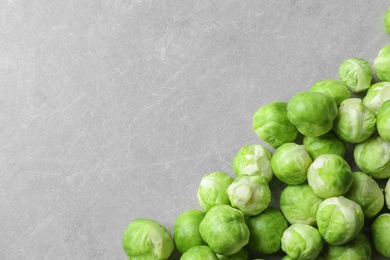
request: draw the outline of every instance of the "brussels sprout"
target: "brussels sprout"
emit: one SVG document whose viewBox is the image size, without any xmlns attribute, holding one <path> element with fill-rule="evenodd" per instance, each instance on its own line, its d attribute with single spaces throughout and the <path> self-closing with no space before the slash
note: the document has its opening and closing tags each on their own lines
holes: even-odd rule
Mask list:
<svg viewBox="0 0 390 260">
<path fill-rule="evenodd" d="M 385 12 L 384 21 L 384 27 L 387 33 L 390 34 L 390 8 Z"/>
<path fill-rule="evenodd" d="M 371 238 L 374 246 L 377 251 L 382 255 L 388 258 L 390 258 L 390 235 L 389 237 L 390 231 L 390 213 L 386 213 L 379 215 L 374 221 L 371 226 Z"/>
<path fill-rule="evenodd" d="M 243 247 L 240 251 L 234 254 L 228 256 L 224 255 L 221 255 L 217 254 L 218 259 L 221 260 L 247 260 L 249 256 L 249 254 L 248 249 L 245 247 Z"/>
<path fill-rule="evenodd" d="M 376 121 L 375 115 L 370 112 L 363 104 L 361 98 L 351 98 L 343 101 L 339 108 L 339 112 L 334 122 L 333 128 L 335 133 L 341 140 L 346 141 L 350 143 L 357 143 L 362 142 L 367 139 L 371 136 L 375 129 L 375 125 Z"/>
<path fill-rule="evenodd" d="M 357 234 L 361 231 L 364 224 L 364 216 L 361 208 L 359 204 L 342 196 L 325 199 L 319 206 L 317 213 L 317 225 L 320 233 L 327 243 L 334 245 L 341 245 L 350 241 L 357 236 Z"/>
<path fill-rule="evenodd" d="M 384 190 L 385 194 L 385 199 L 387 208 L 390 209 L 390 177 L 387 182 Z"/>
<path fill-rule="evenodd" d="M 377 128 L 378 132 L 382 139 L 388 142 L 390 142 L 390 100 L 384 102 L 379 110 L 377 118 Z"/>
<path fill-rule="evenodd" d="M 285 188 L 282 192 L 280 196 L 280 207 L 283 214 L 287 220 L 290 224 L 299 223 L 307 224 L 312 226 L 316 226 L 316 216 L 319 204 L 322 202 L 322 199 L 316 195 L 306 182 L 305 184 L 296 185 L 292 186 L 290 185 Z"/>
<path fill-rule="evenodd" d="M 198 210 L 188 210 L 179 215 L 176 219 L 174 223 L 173 229 L 174 233 L 174 241 L 176 245 L 177 250 L 181 253 L 186 252 L 189 248 L 194 247 L 200 245 L 206 245 L 202 238 L 199 232 L 199 226 L 205 215 L 205 212 Z"/>
<path fill-rule="evenodd" d="M 345 155 L 346 151 L 346 147 L 345 143 L 341 140 L 332 132 L 329 132 L 321 136 L 315 137 L 311 137 L 305 136 L 303 139 L 303 144 L 313 160 L 317 158 L 319 155 L 326 154 L 337 154 L 343 157 Z"/>
<path fill-rule="evenodd" d="M 352 171 L 348 163 L 341 156 L 334 154 L 325 154 L 321 155 L 315 159 L 308 169 L 307 174 L 307 178 L 309 185 L 312 189 L 314 193 L 318 196 L 322 198 L 328 198 L 343 195 L 348 191 L 352 184 L 353 178 Z"/>
<path fill-rule="evenodd" d="M 276 148 L 283 144 L 288 142 L 292 142 L 296 139 L 298 132 L 297 128 L 288 120 L 287 115 L 287 103 L 282 101 L 275 101 L 270 103 L 263 106 L 256 111 L 253 117 L 253 129 L 259 138 L 264 141 L 272 147 Z"/>
<path fill-rule="evenodd" d="M 203 210 L 207 211 L 214 206 L 219 205 L 230 205 L 230 201 L 228 195 L 226 191 L 229 186 L 234 180 L 231 176 L 223 172 L 215 172 L 207 174 L 203 176 L 198 189 L 197 196 L 200 205 Z"/>
<path fill-rule="evenodd" d="M 288 224 L 282 213 L 277 209 L 273 207 L 269 207 L 258 215 L 247 218 L 247 224 L 250 231 L 250 236 L 248 245 L 252 249 L 264 254 L 271 254 L 276 252 L 280 250 L 280 243 L 283 232 L 288 228 Z"/>
<path fill-rule="evenodd" d="M 352 185 L 348 192 L 344 196 L 349 199 L 354 201 L 359 204 L 362 208 L 365 218 L 370 218 L 376 215 L 383 208 L 384 202 L 384 196 L 381 189 L 376 181 L 367 175 L 361 172 L 353 172 L 353 180 Z"/>
<path fill-rule="evenodd" d="M 372 69 L 368 61 L 361 58 L 350 58 L 341 63 L 339 70 L 339 77 L 342 82 L 344 82 L 349 89 L 350 90 L 355 93 L 361 92 L 368 89 L 371 85 L 372 77 Z"/>
<path fill-rule="evenodd" d="M 203 245 L 199 245 L 199 246 L 192 247 L 185 252 L 181 257 L 180 260 L 198 260 L 202 259 L 207 260 L 218 260 L 218 258 L 214 252 L 207 246 Z"/>
<path fill-rule="evenodd" d="M 306 181 L 307 175 L 307 169 L 313 161 L 303 145 L 299 145 L 295 143 L 286 143 L 276 149 L 272 157 L 271 162 L 272 169 L 276 177 L 283 182 L 287 184 L 294 185 L 300 184 Z"/>
<path fill-rule="evenodd" d="M 139 218 L 134 220 L 129 224 L 124 233 L 122 239 L 122 245 L 125 252 L 129 259 L 159 260 L 168 259 L 172 252 L 174 248 L 174 243 L 170 234 L 168 230 L 156 221 L 149 219 Z"/>
<path fill-rule="evenodd" d="M 390 177 L 390 142 L 384 141 L 380 136 L 374 136 L 369 139 L 361 143 L 356 145 L 354 151 L 354 157 L 356 164 L 360 170 L 376 179 L 382 179 Z"/>
<path fill-rule="evenodd" d="M 370 260 L 372 252 L 370 242 L 366 236 L 361 232 L 354 238 L 354 239 L 342 245 L 334 245 L 326 244 L 323 249 L 322 254 L 326 260 Z"/>
<path fill-rule="evenodd" d="M 319 92 L 300 92 L 292 97 L 287 104 L 287 116 L 291 123 L 296 126 L 302 135 L 313 137 L 323 135 L 331 130 L 333 122 L 337 115 L 337 105 L 333 97 L 327 94 Z"/>
<path fill-rule="evenodd" d="M 215 253 L 223 255 L 231 255 L 237 253 L 244 246 L 248 243 L 250 234 L 248 227 L 245 222 L 245 218 L 242 212 L 227 205 L 220 205 L 213 207 L 208 211 L 200 224 L 199 231 L 203 239 Z"/>
<path fill-rule="evenodd" d="M 283 234 L 281 240 L 281 248 L 290 258 L 295 259 L 300 259 L 304 260 L 309 259 L 315 259 L 320 253 L 323 245 L 321 236 L 318 230 L 312 226 L 300 223 L 295 223 L 286 229 Z"/>
<path fill-rule="evenodd" d="M 381 49 L 377 57 L 374 59 L 373 64 L 374 69 L 380 81 L 390 81 L 390 45 L 387 45 Z"/>
<path fill-rule="evenodd" d="M 390 100 L 390 82 L 380 82 L 371 86 L 368 90 L 366 94 L 363 99 L 363 103 L 368 110 L 373 114 L 377 116 L 379 110 L 382 105 L 385 101 Z"/>
<path fill-rule="evenodd" d="M 259 175 L 263 177 L 270 182 L 273 176 L 271 165 L 271 159 L 272 155 L 270 151 L 264 146 L 259 144 L 253 145 L 247 145 L 241 148 L 236 155 L 233 160 L 233 169 L 236 175 L 236 176 L 249 175 Z"/>
<path fill-rule="evenodd" d="M 329 95 L 334 98 L 335 102 L 336 102 L 337 106 L 340 106 L 341 102 L 346 99 L 350 98 L 351 94 L 345 83 L 331 78 L 330 78 L 316 82 L 311 88 L 310 91 L 315 92 L 321 92 Z"/>
<path fill-rule="evenodd" d="M 271 200 L 271 191 L 268 185 L 268 181 L 261 176 L 244 176 L 237 177 L 233 182 L 227 189 L 227 192 L 232 206 L 242 211 L 246 215 L 256 215 L 260 213 L 267 208 Z"/>
</svg>

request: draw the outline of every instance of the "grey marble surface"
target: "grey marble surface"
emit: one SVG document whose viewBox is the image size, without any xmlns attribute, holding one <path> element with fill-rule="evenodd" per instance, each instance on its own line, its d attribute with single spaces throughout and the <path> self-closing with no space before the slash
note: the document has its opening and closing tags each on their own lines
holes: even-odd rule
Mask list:
<svg viewBox="0 0 390 260">
<path fill-rule="evenodd" d="M 260 106 L 275 100 L 287 100 L 295 93 L 309 89 L 314 82 L 330 77 L 337 78 L 338 66 L 343 60 L 353 57 L 365 58 L 371 63 L 382 47 L 390 43 L 390 37 L 383 28 L 383 16 L 390 3 L 386 0 L 371 1 L 355 0 L 306 1 L 300 0 L 285 1 L 147 0 L 104 0 L 100 1 L 74 0 L 0 0 L 0 259 L 126 259 L 121 247 L 121 235 L 130 221 L 139 217 L 153 218 L 171 230 L 175 218 L 186 209 L 200 209 L 195 196 L 202 175 L 215 171 L 224 171 L 233 175 L 231 160 L 241 146 L 261 142 L 252 130 L 252 115 Z M 277 204 L 277 186 L 273 202 Z"/>
</svg>

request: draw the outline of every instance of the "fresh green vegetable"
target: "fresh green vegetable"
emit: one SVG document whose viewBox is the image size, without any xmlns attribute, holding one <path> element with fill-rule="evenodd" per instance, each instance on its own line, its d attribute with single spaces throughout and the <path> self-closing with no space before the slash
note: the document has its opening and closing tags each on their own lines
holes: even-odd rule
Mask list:
<svg viewBox="0 0 390 260">
<path fill-rule="evenodd" d="M 202 238 L 199 232 L 199 226 L 205 215 L 205 212 L 198 210 L 188 210 L 179 215 L 176 219 L 174 223 L 173 229 L 174 233 L 174 240 L 177 250 L 181 253 L 185 252 L 192 247 L 202 245 L 206 245 Z"/>
<path fill-rule="evenodd" d="M 382 179 L 390 177 L 390 142 L 384 141 L 380 136 L 374 136 L 369 139 L 363 142 L 356 145 L 354 151 L 354 158 L 356 163 L 360 170 L 376 179 Z"/>
<path fill-rule="evenodd" d="M 230 201 L 228 195 L 226 191 L 229 186 L 234 180 L 231 176 L 226 173 L 222 172 L 212 172 L 214 173 L 205 174 L 202 178 L 198 190 L 197 194 L 197 198 L 202 209 L 206 211 L 210 210 L 213 206 L 220 205 L 230 205 Z"/>
<path fill-rule="evenodd" d="M 370 112 L 364 105 L 360 98 L 351 98 L 343 101 L 340 106 L 338 114 L 334 122 L 333 128 L 336 135 L 342 140 L 351 143 L 357 143 L 362 142 L 369 138 L 375 130 L 375 126 L 376 120 L 375 115 Z"/>
<path fill-rule="evenodd" d="M 384 21 L 384 27 L 387 33 L 390 34 L 390 8 L 385 12 Z"/>
<path fill-rule="evenodd" d="M 271 200 L 271 191 L 268 185 L 268 181 L 261 176 L 248 176 L 244 175 L 236 178 L 233 182 L 227 189 L 227 193 L 231 202 L 232 206 L 242 211 L 246 215 L 255 215 L 260 214 L 263 210 L 267 208 Z"/>
<path fill-rule="evenodd" d="M 380 136 L 384 141 L 390 142 L 390 100 L 389 100 L 385 102 L 384 102 L 378 112 L 377 121 L 377 129 Z"/>
<path fill-rule="evenodd" d="M 384 196 L 380 187 L 377 182 L 367 175 L 361 172 L 355 172 L 351 175 L 353 175 L 353 180 L 352 185 L 348 192 L 345 195 L 345 197 L 358 203 L 362 208 L 365 218 L 371 218 L 380 212 L 383 207 L 384 203 Z"/>
<path fill-rule="evenodd" d="M 318 230 L 312 226 L 300 223 L 295 223 L 286 229 L 283 234 L 281 240 L 281 248 L 290 258 L 295 259 L 315 259 L 320 253 L 323 245 L 321 236 Z"/>
<path fill-rule="evenodd" d="M 380 80 L 381 81 L 390 81 L 390 45 L 387 45 L 381 49 L 377 56 L 374 60 L 373 62 L 373 66 L 377 76 Z"/>
<path fill-rule="evenodd" d="M 287 103 L 283 101 L 275 101 L 270 103 L 263 106 L 256 111 L 253 117 L 253 129 L 261 140 L 262 140 L 269 144 L 271 147 L 276 148 L 283 144 L 288 142 L 292 142 L 296 139 L 298 132 L 297 128 L 288 120 L 287 115 Z"/>
<path fill-rule="evenodd" d="M 363 99 L 363 104 L 370 112 L 376 116 L 377 116 L 378 112 L 382 105 L 385 101 L 390 100 L 390 82 L 378 82 L 370 87 L 367 92 Z"/>
<path fill-rule="evenodd" d="M 226 255 L 221 255 L 217 254 L 218 259 L 221 260 L 247 260 L 249 256 L 249 253 L 247 248 L 245 247 L 243 247 L 240 251 L 234 254 L 228 256 Z"/>
<path fill-rule="evenodd" d="M 258 175 L 264 177 L 267 181 L 271 181 L 273 175 L 271 165 L 271 160 L 272 154 L 267 148 L 262 145 L 259 144 L 247 145 L 241 148 L 236 155 L 233 160 L 233 169 L 237 177 L 244 175 Z"/>
<path fill-rule="evenodd" d="M 264 254 L 271 254 L 276 252 L 280 250 L 280 243 L 283 232 L 288 228 L 288 224 L 285 218 L 281 212 L 277 209 L 273 207 L 269 207 L 258 215 L 247 218 L 247 224 L 250 231 L 249 246 L 254 250 Z"/>
<path fill-rule="evenodd" d="M 245 218 L 242 212 L 227 205 L 220 205 L 213 207 L 208 211 L 200 224 L 199 231 L 203 239 L 215 253 L 223 255 L 231 255 L 240 251 L 242 247 L 246 245 L 249 241 L 249 235 L 250 235 L 248 227 L 245 222 Z"/>
<path fill-rule="evenodd" d="M 303 139 L 303 144 L 313 160 L 317 158 L 319 155 L 326 154 L 337 154 L 343 157 L 345 155 L 346 151 L 346 147 L 345 143 L 341 140 L 331 131 L 323 135 L 316 137 L 311 137 L 305 136 Z"/>
<path fill-rule="evenodd" d="M 317 223 L 319 232 L 326 242 L 332 245 L 341 245 L 347 243 L 357 236 L 357 234 L 361 231 L 364 224 L 364 217 L 362 209 L 359 204 L 342 196 L 325 199 L 319 206 L 317 213 Z"/>
<path fill-rule="evenodd" d="M 129 224 L 124 233 L 122 239 L 122 245 L 125 252 L 129 259 L 152 260 L 161 260 L 168 259 L 172 252 L 174 248 L 174 243 L 168 230 L 163 226 L 154 220 L 142 218 L 139 218 L 134 220 Z"/>
<path fill-rule="evenodd" d="M 271 162 L 272 169 L 276 177 L 283 182 L 287 184 L 294 185 L 300 184 L 306 181 L 307 175 L 307 169 L 313 161 L 303 145 L 299 145 L 295 143 L 286 143 L 276 149 L 272 157 Z"/>
<path fill-rule="evenodd" d="M 329 95 L 335 99 L 337 106 L 340 106 L 341 102 L 346 99 L 350 98 L 351 94 L 345 83 L 331 78 L 330 78 L 316 82 L 311 88 L 310 91 L 315 92 L 321 92 Z"/>
<path fill-rule="evenodd" d="M 218 260 L 218 258 L 214 252 L 209 247 L 204 245 L 202 245 L 198 246 L 192 247 L 185 252 L 181 257 L 180 260 Z"/>
<path fill-rule="evenodd" d="M 328 198 L 342 195 L 346 193 L 352 185 L 353 179 L 352 171 L 349 165 L 344 158 L 338 155 L 334 154 L 323 154 L 316 158 L 313 162 L 308 169 L 307 174 L 307 178 L 309 185 L 312 189 L 314 193 L 318 196 L 322 198 Z"/>
<path fill-rule="evenodd" d="M 323 135 L 331 130 L 333 122 L 337 115 L 337 105 L 333 97 L 325 93 L 306 91 L 294 95 L 289 101 L 287 105 L 287 116 L 291 123 L 296 126 L 302 135 L 313 137 Z"/>
<path fill-rule="evenodd" d="M 360 58 L 350 58 L 341 63 L 339 70 L 339 77 L 341 81 L 345 83 L 349 90 L 355 93 L 358 93 L 368 89 L 371 85 L 372 77 L 372 70 L 371 66 L 367 60 Z"/>
<path fill-rule="evenodd" d="M 390 213 L 385 213 L 380 215 L 374 220 L 374 221 L 371 226 L 371 238 L 374 246 L 377 251 L 382 255 L 390 259 Z"/>
<path fill-rule="evenodd" d="M 370 241 L 368 239 L 361 231 L 354 239 L 342 245 L 335 245 L 325 244 L 322 252 L 322 256 L 327 260 L 370 260 L 372 253 Z"/>
<path fill-rule="evenodd" d="M 319 204 L 322 202 L 322 199 L 316 195 L 306 182 L 299 185 L 290 185 L 285 188 L 280 195 L 280 208 L 283 214 L 287 220 L 290 224 L 299 223 L 307 224 L 312 226 L 316 226 L 316 216 Z"/>
</svg>

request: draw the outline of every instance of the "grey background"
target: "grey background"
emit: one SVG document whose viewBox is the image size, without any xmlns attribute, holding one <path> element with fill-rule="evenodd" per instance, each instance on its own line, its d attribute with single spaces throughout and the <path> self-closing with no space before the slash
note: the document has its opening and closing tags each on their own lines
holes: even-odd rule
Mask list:
<svg viewBox="0 0 390 260">
<path fill-rule="evenodd" d="M 314 82 L 330 77 L 337 78 L 338 65 L 347 58 L 360 57 L 372 62 L 382 47 L 390 43 L 390 37 L 383 28 L 383 16 L 390 3 L 385 0 L 278 1 L 154 0 L 125 1 L 117 0 L 92 1 L 84 0 L 0 0 L 0 259 L 126 259 L 121 247 L 121 235 L 131 220 L 140 217 L 155 219 L 171 230 L 175 218 L 185 210 L 199 208 L 195 195 L 202 175 L 215 171 L 224 171 L 233 175 L 231 160 L 242 145 L 261 142 L 252 130 L 252 115 L 260 106 L 275 100 L 287 100 L 295 93 L 309 89 Z"/>
</svg>

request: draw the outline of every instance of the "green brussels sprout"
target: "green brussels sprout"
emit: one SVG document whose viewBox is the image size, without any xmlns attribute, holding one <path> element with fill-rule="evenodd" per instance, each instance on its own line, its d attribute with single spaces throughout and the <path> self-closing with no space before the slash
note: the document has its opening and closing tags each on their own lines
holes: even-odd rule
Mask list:
<svg viewBox="0 0 390 260">
<path fill-rule="evenodd" d="M 390 213 L 386 213 L 379 215 L 374 221 L 371 226 L 371 238 L 374 246 L 377 251 L 382 255 L 388 258 L 390 258 L 390 235 L 389 237 L 390 231 Z"/>
<path fill-rule="evenodd" d="M 385 195 L 384 195 L 385 197 L 386 205 L 389 210 L 390 210 L 390 178 L 389 178 L 386 184 L 384 191 Z"/>
<path fill-rule="evenodd" d="M 319 155 L 326 154 L 337 154 L 343 157 L 345 155 L 346 151 L 346 147 L 345 143 L 341 140 L 332 132 L 329 132 L 325 134 L 317 137 L 311 137 L 305 136 L 303 139 L 303 144 L 313 160 L 317 158 Z"/>
<path fill-rule="evenodd" d="M 354 157 L 356 164 L 360 170 L 376 179 L 382 179 L 390 177 L 390 142 L 386 142 L 379 136 L 374 136 L 363 142 L 356 145 L 354 149 Z"/>
<path fill-rule="evenodd" d="M 296 139 L 298 132 L 297 128 L 291 123 L 287 117 L 287 103 L 282 101 L 275 101 L 270 103 L 263 106 L 256 111 L 253 117 L 253 129 L 259 138 L 264 141 L 272 147 L 276 148 L 283 144 L 288 142 L 292 142 Z"/>
<path fill-rule="evenodd" d="M 174 248 L 174 243 L 170 234 L 168 230 L 163 226 L 154 220 L 142 218 L 139 218 L 134 220 L 129 224 L 124 233 L 122 239 L 122 244 L 124 251 L 129 259 L 159 260 L 168 259 L 172 252 Z"/>
<path fill-rule="evenodd" d="M 203 239 L 214 252 L 223 255 L 231 255 L 238 252 L 248 243 L 250 234 L 248 226 L 246 224 L 244 214 L 239 210 L 235 209 L 228 205 L 219 205 L 213 207 L 208 211 L 200 224 L 199 231 Z"/>
<path fill-rule="evenodd" d="M 290 258 L 295 259 L 300 259 L 305 260 L 314 259 L 319 256 L 320 253 L 323 246 L 321 236 L 318 230 L 312 226 L 300 223 L 295 223 L 286 229 L 283 234 L 281 240 L 281 248 Z"/>
<path fill-rule="evenodd" d="M 380 108 L 385 101 L 390 100 L 390 82 L 378 82 L 370 87 L 367 92 L 363 99 L 363 104 L 370 112 L 376 116 L 378 115 L 378 112 Z"/>
<path fill-rule="evenodd" d="M 336 135 L 342 140 L 351 143 L 357 143 L 362 142 L 367 139 L 371 136 L 375 129 L 375 125 L 376 121 L 375 115 L 370 112 L 363 104 L 362 100 L 359 98 L 351 98 L 343 101 L 339 108 L 339 112 L 334 122 L 333 128 Z"/>
<path fill-rule="evenodd" d="M 271 181 L 273 176 L 271 165 L 271 159 L 272 155 L 270 151 L 264 146 L 259 144 L 253 145 L 247 145 L 241 148 L 236 155 L 233 160 L 233 169 L 237 177 L 244 175 L 259 175 L 263 177 L 269 181 Z"/>
<path fill-rule="evenodd" d="M 322 199 L 316 195 L 307 183 L 305 183 L 298 185 L 290 185 L 285 188 L 280 195 L 280 208 L 283 214 L 287 220 L 290 224 L 299 223 L 307 224 L 312 226 L 316 226 L 316 216 L 319 204 L 322 202 Z"/>
<path fill-rule="evenodd" d="M 339 77 L 341 81 L 345 83 L 349 90 L 355 93 L 358 93 L 368 89 L 371 85 L 372 77 L 372 70 L 371 66 L 368 61 L 361 58 L 350 58 L 341 63 L 339 70 Z"/>
<path fill-rule="evenodd" d="M 370 242 L 366 236 L 361 232 L 355 237 L 355 238 L 348 242 L 342 245 L 334 245 L 326 244 L 323 249 L 322 254 L 325 260 L 331 260 L 370 260 L 372 252 Z"/>
<path fill-rule="evenodd" d="M 306 181 L 307 175 L 307 169 L 313 161 L 303 145 L 299 145 L 295 143 L 286 143 L 276 149 L 272 157 L 271 162 L 272 169 L 276 177 L 283 182 L 287 184 L 294 185 L 300 184 Z"/>
<path fill-rule="evenodd" d="M 197 195 L 196 195 L 200 205 L 203 210 L 207 211 L 214 206 L 219 205 L 230 205 L 230 201 L 228 195 L 226 191 L 229 186 L 234 180 L 231 176 L 223 172 L 214 172 L 212 173 L 206 174 L 203 176 L 198 189 Z"/>
<path fill-rule="evenodd" d="M 334 98 L 335 102 L 336 102 L 337 106 L 340 106 L 341 102 L 346 99 L 350 98 L 351 94 L 345 83 L 331 78 L 330 78 L 316 82 L 311 88 L 310 91 L 315 92 L 321 92 L 329 95 Z"/>
<path fill-rule="evenodd" d="M 174 241 L 176 245 L 177 250 L 181 253 L 186 252 L 189 248 L 194 247 L 200 245 L 206 245 L 202 238 L 199 232 L 199 226 L 205 215 L 205 212 L 198 210 L 188 210 L 179 215 L 176 219 L 174 223 L 173 229 L 174 233 Z"/>
<path fill-rule="evenodd" d="M 381 49 L 379 53 L 373 62 L 373 66 L 377 76 L 380 80 L 381 81 L 390 81 L 390 45 L 387 45 Z"/>
<path fill-rule="evenodd" d="M 352 185 L 349 190 L 344 196 L 349 199 L 359 204 L 363 211 L 365 218 L 371 218 L 380 212 L 383 207 L 384 203 L 384 196 L 381 189 L 376 181 L 367 175 L 361 172 L 355 172 L 351 175 L 353 175 L 353 180 Z"/>
<path fill-rule="evenodd" d="M 349 165 L 344 158 L 338 155 L 334 154 L 325 154 L 321 155 L 315 159 L 308 169 L 307 174 L 307 178 L 309 185 L 312 189 L 314 193 L 318 196 L 322 198 L 328 198 L 342 195 L 346 193 L 352 185 L 353 179 L 352 171 Z"/>
<path fill-rule="evenodd" d="M 199 245 L 199 246 L 192 247 L 187 250 L 181 257 L 180 260 L 201 260 L 199 259 L 206 260 L 218 260 L 218 258 L 214 252 L 213 253 L 212 249 L 207 246 L 203 245 Z"/>
<path fill-rule="evenodd" d="M 357 236 L 357 234 L 361 231 L 364 224 L 364 217 L 362 209 L 359 204 L 342 196 L 325 199 L 319 206 L 317 213 L 317 224 L 319 232 L 326 242 L 332 245 L 341 245 L 347 243 Z"/>
<path fill-rule="evenodd" d="M 224 255 L 221 255 L 217 254 L 218 259 L 221 260 L 247 260 L 249 256 L 249 254 L 248 249 L 245 247 L 243 247 L 240 251 L 234 254 L 228 256 Z"/>
<path fill-rule="evenodd" d="M 268 185 L 268 181 L 261 176 L 248 176 L 244 175 L 236 178 L 233 182 L 227 189 L 227 193 L 229 197 L 232 206 L 242 211 L 246 215 L 256 215 L 260 213 L 267 208 L 271 200 L 271 191 Z"/>
<path fill-rule="evenodd" d="M 385 12 L 384 21 L 384 27 L 387 33 L 390 34 L 390 8 Z"/>
<path fill-rule="evenodd" d="M 377 121 L 377 127 L 378 133 L 382 139 L 388 142 L 390 142 L 390 100 L 384 102 L 378 112 Z"/>
<path fill-rule="evenodd" d="M 258 215 L 246 218 L 247 224 L 250 231 L 250 236 L 248 245 L 252 249 L 264 254 L 271 254 L 276 252 L 280 250 L 280 243 L 283 233 L 288 226 L 288 224 L 285 218 L 281 212 L 277 209 L 273 207 L 269 207 Z"/>
<path fill-rule="evenodd" d="M 331 130 L 333 122 L 337 115 L 337 105 L 333 97 L 327 94 L 319 92 L 309 92 L 301 92 L 293 96 L 289 101 L 287 105 L 287 116 L 291 123 L 296 126 L 302 135 L 313 137 L 323 135 Z"/>
</svg>

